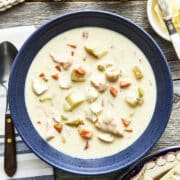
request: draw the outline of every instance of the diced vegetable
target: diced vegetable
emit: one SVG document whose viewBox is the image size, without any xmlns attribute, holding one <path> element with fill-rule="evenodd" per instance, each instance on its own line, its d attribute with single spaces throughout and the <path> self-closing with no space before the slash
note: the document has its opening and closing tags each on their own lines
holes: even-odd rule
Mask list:
<svg viewBox="0 0 180 180">
<path fill-rule="evenodd" d="M 114 139 L 113 136 L 112 136 L 109 134 L 99 134 L 98 137 L 101 141 L 108 143 L 112 143 Z"/>
<path fill-rule="evenodd" d="M 108 81 L 113 82 L 117 81 L 120 75 L 120 70 L 118 68 L 114 67 L 114 65 L 110 66 L 105 69 L 105 74 Z"/>
<path fill-rule="evenodd" d="M 32 86 L 33 92 L 37 95 L 41 95 L 45 93 L 48 89 L 48 87 L 46 83 L 38 80 L 33 80 L 32 82 Z"/>
<path fill-rule="evenodd" d="M 39 101 L 42 102 L 52 101 L 52 98 L 50 97 L 43 97 L 45 98 L 40 98 Z"/>
<path fill-rule="evenodd" d="M 61 120 L 66 121 L 68 120 L 68 117 L 62 114 L 61 116 Z"/>
<path fill-rule="evenodd" d="M 121 120 L 124 126 L 127 127 L 128 127 L 131 122 L 132 121 L 122 118 L 121 119 Z"/>
<path fill-rule="evenodd" d="M 118 93 L 117 89 L 111 86 L 109 90 L 112 96 L 115 97 L 116 97 Z"/>
<path fill-rule="evenodd" d="M 137 80 L 139 80 L 143 78 L 143 74 L 141 70 L 138 66 L 134 66 L 133 69 L 132 69 L 135 76 Z"/>
<path fill-rule="evenodd" d="M 84 150 L 87 150 L 89 147 L 89 141 L 87 139 L 84 147 Z"/>
<path fill-rule="evenodd" d="M 45 74 L 44 73 L 40 73 L 39 76 L 39 77 L 44 78 L 45 76 Z"/>
<path fill-rule="evenodd" d="M 129 93 L 129 95 L 125 98 L 127 99 L 125 99 L 129 106 L 134 107 L 139 106 L 137 105 L 142 105 L 143 103 L 143 99 L 144 98 L 140 97 L 139 96 L 136 92 L 133 92 Z"/>
<path fill-rule="evenodd" d="M 144 95 L 144 92 L 142 88 L 138 88 L 138 95 L 141 99 Z"/>
<path fill-rule="evenodd" d="M 61 140 L 64 145 L 66 142 L 65 136 L 61 133 Z"/>
<path fill-rule="evenodd" d="M 92 131 L 83 126 L 80 126 L 78 130 L 79 130 L 79 133 L 82 138 L 87 139 L 91 139 L 93 135 Z"/>
<path fill-rule="evenodd" d="M 124 81 L 120 81 L 120 88 L 126 88 L 130 86 L 132 84 L 130 82 Z"/>
<path fill-rule="evenodd" d="M 97 67 L 98 71 L 103 72 L 105 71 L 105 67 L 102 65 L 98 65 Z"/>
<path fill-rule="evenodd" d="M 128 127 L 124 129 L 126 130 L 125 131 L 129 133 L 132 133 L 133 131 L 133 129 Z"/>
<path fill-rule="evenodd" d="M 58 80 L 59 79 L 59 75 L 58 74 L 54 74 L 50 76 L 55 80 Z"/>
<path fill-rule="evenodd" d="M 63 105 L 64 112 L 65 111 L 71 111 L 72 109 L 72 108 L 67 102 L 66 100 Z"/>
<path fill-rule="evenodd" d="M 107 48 L 102 46 L 96 45 L 96 43 L 92 42 L 87 42 L 84 47 L 87 52 L 91 55 L 92 55 L 99 59 L 106 55 L 108 52 Z"/>
<path fill-rule="evenodd" d="M 67 44 L 67 46 L 68 46 L 75 49 L 77 48 L 77 46 L 73 44 Z"/>
<path fill-rule="evenodd" d="M 83 76 L 87 73 L 86 72 L 83 68 L 79 67 L 80 68 L 75 69 L 76 73 L 80 75 L 81 76 Z"/>
<path fill-rule="evenodd" d="M 60 133 L 61 132 L 63 127 L 62 124 L 58 123 L 54 124 L 54 129 L 55 127 L 56 131 Z"/>
<path fill-rule="evenodd" d="M 55 67 L 60 73 L 61 70 L 61 66 L 60 65 L 56 65 Z"/>
<path fill-rule="evenodd" d="M 79 68 L 73 70 L 71 74 L 71 80 L 75 82 L 82 82 L 86 80 L 86 74 L 87 74 L 85 70 L 83 68 L 79 67 Z"/>
<path fill-rule="evenodd" d="M 67 121 L 66 123 L 67 125 L 76 127 L 80 125 L 83 125 L 84 124 L 83 120 L 82 120 L 78 118 L 78 119 L 73 120 L 71 121 Z"/>
<path fill-rule="evenodd" d="M 85 98 L 83 94 L 79 92 L 74 92 L 70 93 L 69 95 L 67 95 L 65 99 L 70 108 L 70 110 L 72 110 L 82 103 L 83 101 L 84 103 Z"/>
</svg>

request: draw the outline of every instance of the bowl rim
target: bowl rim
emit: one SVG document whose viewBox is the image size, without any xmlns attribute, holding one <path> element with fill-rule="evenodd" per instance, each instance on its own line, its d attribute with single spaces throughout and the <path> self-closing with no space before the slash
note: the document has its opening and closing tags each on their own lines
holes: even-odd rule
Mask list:
<svg viewBox="0 0 180 180">
<path fill-rule="evenodd" d="M 147 5 L 147 14 L 148 20 L 152 28 L 156 33 L 158 35 L 163 39 L 170 42 L 171 40 L 169 35 L 160 30 L 160 28 L 158 28 L 158 27 L 154 21 L 154 19 L 152 15 L 152 4 L 154 0 L 148 0 Z"/>
<path fill-rule="evenodd" d="M 157 158 L 161 156 L 163 156 L 171 152 L 178 151 L 180 151 L 180 146 L 169 146 L 171 147 L 167 147 L 159 150 L 155 152 L 150 154 L 150 155 L 144 157 L 139 161 L 132 166 L 128 172 L 126 172 L 123 176 L 119 178 L 119 180 L 123 180 L 123 178 L 130 178 L 129 176 L 133 177 L 137 175 L 142 169 L 145 164 L 152 159 Z M 140 168 L 137 167 L 141 166 L 140 167 Z"/>
<path fill-rule="evenodd" d="M 49 21 L 36 30 L 26 41 L 23 45 L 18 54 L 12 66 L 10 76 L 8 93 L 10 106 L 10 109 L 12 112 L 13 119 L 15 119 L 14 123 L 16 127 L 18 132 L 21 136 L 24 141 L 28 146 L 38 157 L 46 162 L 51 165 L 62 170 L 72 173 L 84 175 L 96 175 L 105 174 L 117 171 L 121 169 L 121 170 L 127 167 L 138 160 L 139 159 L 149 151 L 158 140 L 161 136 L 163 132 L 166 127 L 171 113 L 173 100 L 173 84 L 172 82 L 170 70 L 166 59 L 163 53 L 160 48 L 150 35 L 132 21 L 124 17 L 114 13 L 106 11 L 96 10 L 84 10 L 82 11 L 77 11 L 61 15 Z M 92 168 L 92 171 L 83 171 L 83 169 L 70 169 L 66 167 L 61 167 L 56 164 L 48 159 L 47 157 L 43 155 L 35 149 L 33 145 L 27 141 L 25 137 L 16 120 L 16 114 L 17 114 L 16 110 L 13 106 L 13 98 L 9 98 L 14 96 L 13 95 L 13 74 L 20 55 L 23 51 L 23 50 L 31 41 L 32 37 L 36 35 L 39 31 L 41 31 L 47 26 L 56 21 L 65 17 L 77 15 L 83 15 L 84 13 L 97 14 L 102 14 L 106 16 L 111 16 L 111 17 L 120 19 L 125 22 L 129 24 L 145 35 L 148 39 L 153 45 L 159 53 L 163 62 L 166 67 L 168 78 L 170 84 L 169 85 L 170 100 L 168 106 L 169 110 L 167 113 L 167 121 L 165 125 L 163 126 L 162 130 L 163 131 L 158 134 L 153 141 L 150 146 L 146 147 L 144 151 L 139 154 L 136 158 L 132 160 L 127 162 L 126 165 L 116 166 L 112 168 L 111 164 L 111 169 L 107 169 L 96 172 L 98 171 L 94 168 Z M 96 158 L 95 160 L 108 158 L 112 156 L 109 156 L 101 158 Z M 80 159 L 85 161 L 88 159 Z M 118 154 L 116 154 L 111 155 L 114 156 Z M 73 159 L 74 157 L 69 156 Z M 61 154 L 65 156 L 67 155 Z M 78 159 L 80 158 L 76 158 L 74 159 Z M 93 160 L 95 159 L 91 159 L 89 160 Z"/>
</svg>

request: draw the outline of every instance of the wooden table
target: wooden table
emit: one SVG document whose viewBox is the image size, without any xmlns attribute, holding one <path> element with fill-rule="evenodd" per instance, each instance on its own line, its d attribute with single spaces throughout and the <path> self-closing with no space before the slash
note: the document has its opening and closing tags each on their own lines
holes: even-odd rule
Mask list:
<svg viewBox="0 0 180 180">
<path fill-rule="evenodd" d="M 0 29 L 15 26 L 30 25 L 34 25 L 38 26 L 59 15 L 68 12 L 87 9 L 104 10 L 114 12 L 118 14 L 126 17 L 130 19 L 139 25 L 149 33 L 157 42 L 164 52 L 168 60 L 169 64 L 171 68 L 174 85 L 174 102 L 173 109 L 169 123 L 165 131 L 162 136 L 158 142 L 150 152 L 151 153 L 163 148 L 176 145 L 180 145 L 180 61 L 178 61 L 174 51 L 171 44 L 157 36 L 149 25 L 146 13 L 146 8 L 147 2 L 146 0 L 112 1 L 98 1 L 100 2 L 92 1 L 87 1 L 83 0 L 81 1 L 73 0 L 70 2 L 54 2 L 46 0 L 29 0 L 22 4 L 18 5 L 7 11 L 0 13 Z M 71 179 L 76 180 L 84 180 L 88 179 L 97 180 L 108 180 L 115 179 L 121 174 L 118 172 L 103 176 L 93 177 L 81 176 L 75 175 L 60 171 L 56 170 L 55 169 L 56 179 L 67 180 Z"/>
</svg>

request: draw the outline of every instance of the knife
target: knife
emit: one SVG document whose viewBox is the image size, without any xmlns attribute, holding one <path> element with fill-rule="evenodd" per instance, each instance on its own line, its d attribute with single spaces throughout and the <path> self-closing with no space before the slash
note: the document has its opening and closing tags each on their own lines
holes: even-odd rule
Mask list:
<svg viewBox="0 0 180 180">
<path fill-rule="evenodd" d="M 168 5 L 166 1 L 167 0 L 158 0 L 158 2 L 160 9 L 161 9 L 164 21 L 169 33 L 172 43 L 178 58 L 180 61 L 180 35 L 176 30 L 172 21 L 172 18 L 170 14 Z"/>
</svg>

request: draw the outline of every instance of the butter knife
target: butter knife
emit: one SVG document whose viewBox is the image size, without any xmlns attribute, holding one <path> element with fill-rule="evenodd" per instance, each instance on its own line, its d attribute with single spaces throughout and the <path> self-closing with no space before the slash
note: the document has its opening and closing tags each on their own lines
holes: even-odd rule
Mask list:
<svg viewBox="0 0 180 180">
<path fill-rule="evenodd" d="M 172 43 L 178 58 L 180 61 L 180 35 L 176 30 L 172 21 L 172 18 L 170 14 L 168 5 L 166 1 L 167 0 L 158 0 L 158 2 L 160 9 L 161 9 L 164 21 L 170 36 Z"/>
</svg>

